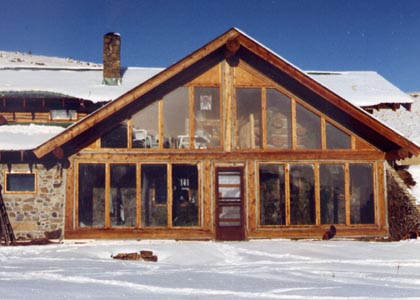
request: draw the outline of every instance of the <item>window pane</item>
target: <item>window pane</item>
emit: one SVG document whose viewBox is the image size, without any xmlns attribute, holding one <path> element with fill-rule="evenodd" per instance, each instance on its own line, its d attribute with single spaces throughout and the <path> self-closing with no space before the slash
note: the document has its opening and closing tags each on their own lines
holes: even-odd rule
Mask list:
<svg viewBox="0 0 420 300">
<path fill-rule="evenodd" d="M 181 87 L 166 95 L 163 99 L 163 113 L 164 121 L 163 119 L 164 133 L 164 148 L 189 148 L 189 106 L 188 87 Z"/>
<path fill-rule="evenodd" d="M 219 214 L 218 218 L 219 218 L 218 226 L 221 227 L 240 226 L 241 224 L 241 207 L 239 206 L 230 206 L 226 205 L 228 206 L 223 206 L 219 207 Z"/>
<path fill-rule="evenodd" d="M 350 169 L 350 220 L 351 224 L 374 224 L 374 204 L 373 181 L 372 166 L 369 164 L 350 164 L 349 171 Z"/>
<path fill-rule="evenodd" d="M 194 147 L 197 149 L 202 148 L 220 148 L 220 102 L 219 98 L 220 88 L 198 87 L 194 88 L 194 107 L 195 129 L 195 143 Z"/>
<path fill-rule="evenodd" d="M 250 89 L 240 88 L 236 90 L 236 94 L 237 102 L 236 100 L 237 120 L 237 147 L 241 149 L 252 149 L 261 147 L 261 89 Z"/>
<path fill-rule="evenodd" d="M 315 224 L 315 208 L 314 185 L 314 169 L 313 165 L 291 165 L 290 168 L 290 218 L 291 224 L 297 225 L 306 224 Z"/>
<path fill-rule="evenodd" d="M 285 197 L 284 166 L 282 165 L 266 164 L 268 165 L 260 165 L 259 170 L 260 192 L 260 225 L 285 225 Z"/>
<path fill-rule="evenodd" d="M 31 173 L 30 174 L 14 173 L 7 173 L 6 176 L 7 176 L 6 181 L 6 192 L 34 192 L 35 190 L 35 174 Z"/>
<path fill-rule="evenodd" d="M 350 135 L 347 134 L 330 123 L 326 121 L 326 139 L 327 149 L 350 149 L 351 147 L 351 142 Z"/>
<path fill-rule="evenodd" d="M 136 165 L 132 164 L 111 164 L 110 169 L 111 175 L 110 208 L 111 226 L 127 226 L 136 227 Z"/>
<path fill-rule="evenodd" d="M 291 99 L 274 89 L 267 89 L 266 95 L 267 115 L 267 147 L 272 148 L 291 148 Z"/>
<path fill-rule="evenodd" d="M 141 170 L 141 174 L 142 178 L 141 182 L 142 204 L 141 211 L 142 209 L 142 226 L 167 226 L 167 166 L 162 164 L 163 165 L 142 165 Z"/>
<path fill-rule="evenodd" d="M 89 226 L 100 227 L 104 227 L 105 207 L 105 164 L 79 164 L 79 180 L 78 184 L 79 190 L 78 208 L 79 226 L 84 227 Z"/>
<path fill-rule="evenodd" d="M 304 149 L 321 149 L 321 128 L 320 117 L 304 107 L 298 103 L 296 103 L 296 122 L 297 148 Z"/>
<path fill-rule="evenodd" d="M 198 171 L 196 165 L 173 165 L 172 168 L 173 200 L 172 217 L 173 226 L 198 226 Z"/>
<path fill-rule="evenodd" d="M 320 167 L 320 188 L 321 210 L 321 224 L 345 224 L 346 220 L 345 213 L 345 188 L 344 165 L 340 164 L 322 164 Z"/>
<path fill-rule="evenodd" d="M 102 136 L 101 139 L 101 148 L 127 148 L 127 126 L 125 121 L 124 124 L 121 124 L 107 133 Z"/>
<path fill-rule="evenodd" d="M 159 146 L 158 107 L 158 102 L 153 103 L 142 110 L 132 116 L 132 139 L 133 137 L 132 146 L 134 148 L 158 148 Z"/>
<path fill-rule="evenodd" d="M 52 120 L 74 120 L 77 118 L 77 114 L 76 110 L 68 110 L 64 109 L 60 110 L 58 109 L 56 110 L 50 110 L 50 115 Z"/>
</svg>

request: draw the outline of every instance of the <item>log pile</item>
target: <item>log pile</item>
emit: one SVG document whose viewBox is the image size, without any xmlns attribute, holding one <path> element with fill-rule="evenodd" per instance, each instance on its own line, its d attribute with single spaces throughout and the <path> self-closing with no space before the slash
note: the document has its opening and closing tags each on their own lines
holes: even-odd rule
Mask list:
<svg viewBox="0 0 420 300">
<path fill-rule="evenodd" d="M 155 262 L 159 261 L 157 256 L 153 254 L 153 251 L 145 250 L 141 250 L 140 252 L 126 253 L 120 253 L 114 256 L 112 255 L 110 256 L 114 259 L 125 260 L 141 260 L 146 261 Z"/>
<path fill-rule="evenodd" d="M 393 168 L 387 165 L 387 189 L 388 209 L 389 231 L 389 239 L 397 241 L 403 238 L 412 231 L 418 231 L 420 224 L 420 210 L 416 203 L 416 199 L 409 192 L 404 182 Z"/>
</svg>

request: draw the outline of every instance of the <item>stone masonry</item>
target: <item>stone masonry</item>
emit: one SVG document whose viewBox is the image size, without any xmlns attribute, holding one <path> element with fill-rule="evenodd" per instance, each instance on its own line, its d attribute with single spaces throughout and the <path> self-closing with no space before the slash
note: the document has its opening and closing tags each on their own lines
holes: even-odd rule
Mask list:
<svg viewBox="0 0 420 300">
<path fill-rule="evenodd" d="M 409 192 L 407 187 L 396 171 L 391 166 L 387 165 L 386 169 L 387 187 L 388 211 L 389 233 L 389 240 L 399 240 L 411 230 L 414 229 L 419 229 L 420 223 L 420 210 L 413 195 Z"/>
<path fill-rule="evenodd" d="M 55 166 L 48 171 L 41 165 L 34 165 L 32 171 L 36 173 L 37 185 L 35 193 L 5 193 L 5 189 L 3 189 L 3 196 L 6 207 L 15 235 L 17 239 L 32 239 L 44 237 L 44 232 L 59 229 L 64 229 L 65 185 L 65 171 Z M 28 172 L 30 166 L 26 164 L 18 165 L 12 164 L 12 172 Z M 1 182 L 5 183 L 4 177 L 8 169 L 6 165 L 2 165 L 0 176 Z"/>
</svg>

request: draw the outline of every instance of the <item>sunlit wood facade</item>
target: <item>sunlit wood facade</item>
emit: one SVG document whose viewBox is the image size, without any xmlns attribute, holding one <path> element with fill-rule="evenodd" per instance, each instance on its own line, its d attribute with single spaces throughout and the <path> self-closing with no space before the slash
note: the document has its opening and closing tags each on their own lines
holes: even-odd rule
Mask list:
<svg viewBox="0 0 420 300">
<path fill-rule="evenodd" d="M 34 150 L 36 157 L 61 160 L 66 167 L 65 238 L 152 238 L 242 240 L 258 238 L 301 237 L 318 237 L 334 223 L 340 236 L 385 236 L 387 232 L 387 218 L 384 161 L 419 152 L 417 147 L 345 100 L 334 94 L 274 54 L 236 30 L 232 29 L 161 73 L 76 124 L 54 139 Z"/>
</svg>

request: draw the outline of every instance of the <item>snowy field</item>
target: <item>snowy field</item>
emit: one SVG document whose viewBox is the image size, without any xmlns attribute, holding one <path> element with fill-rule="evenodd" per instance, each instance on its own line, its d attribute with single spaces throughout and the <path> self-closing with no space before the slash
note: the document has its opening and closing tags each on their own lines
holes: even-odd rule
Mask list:
<svg viewBox="0 0 420 300">
<path fill-rule="evenodd" d="M 37 246 L 0 247 L 0 295 L 1 300 L 12 299 L 187 299 L 277 299 L 333 300 L 348 299 L 420 299 L 420 239 L 397 242 L 364 242 L 339 240 L 319 241 L 262 240 L 245 242 L 224 242 L 126 241 L 90 241 L 83 243 L 68 242 L 59 245 Z M 135 252 L 142 250 L 151 250 L 160 257 L 158 262 L 124 261 L 111 259 L 111 255 L 123 252 Z"/>
</svg>

